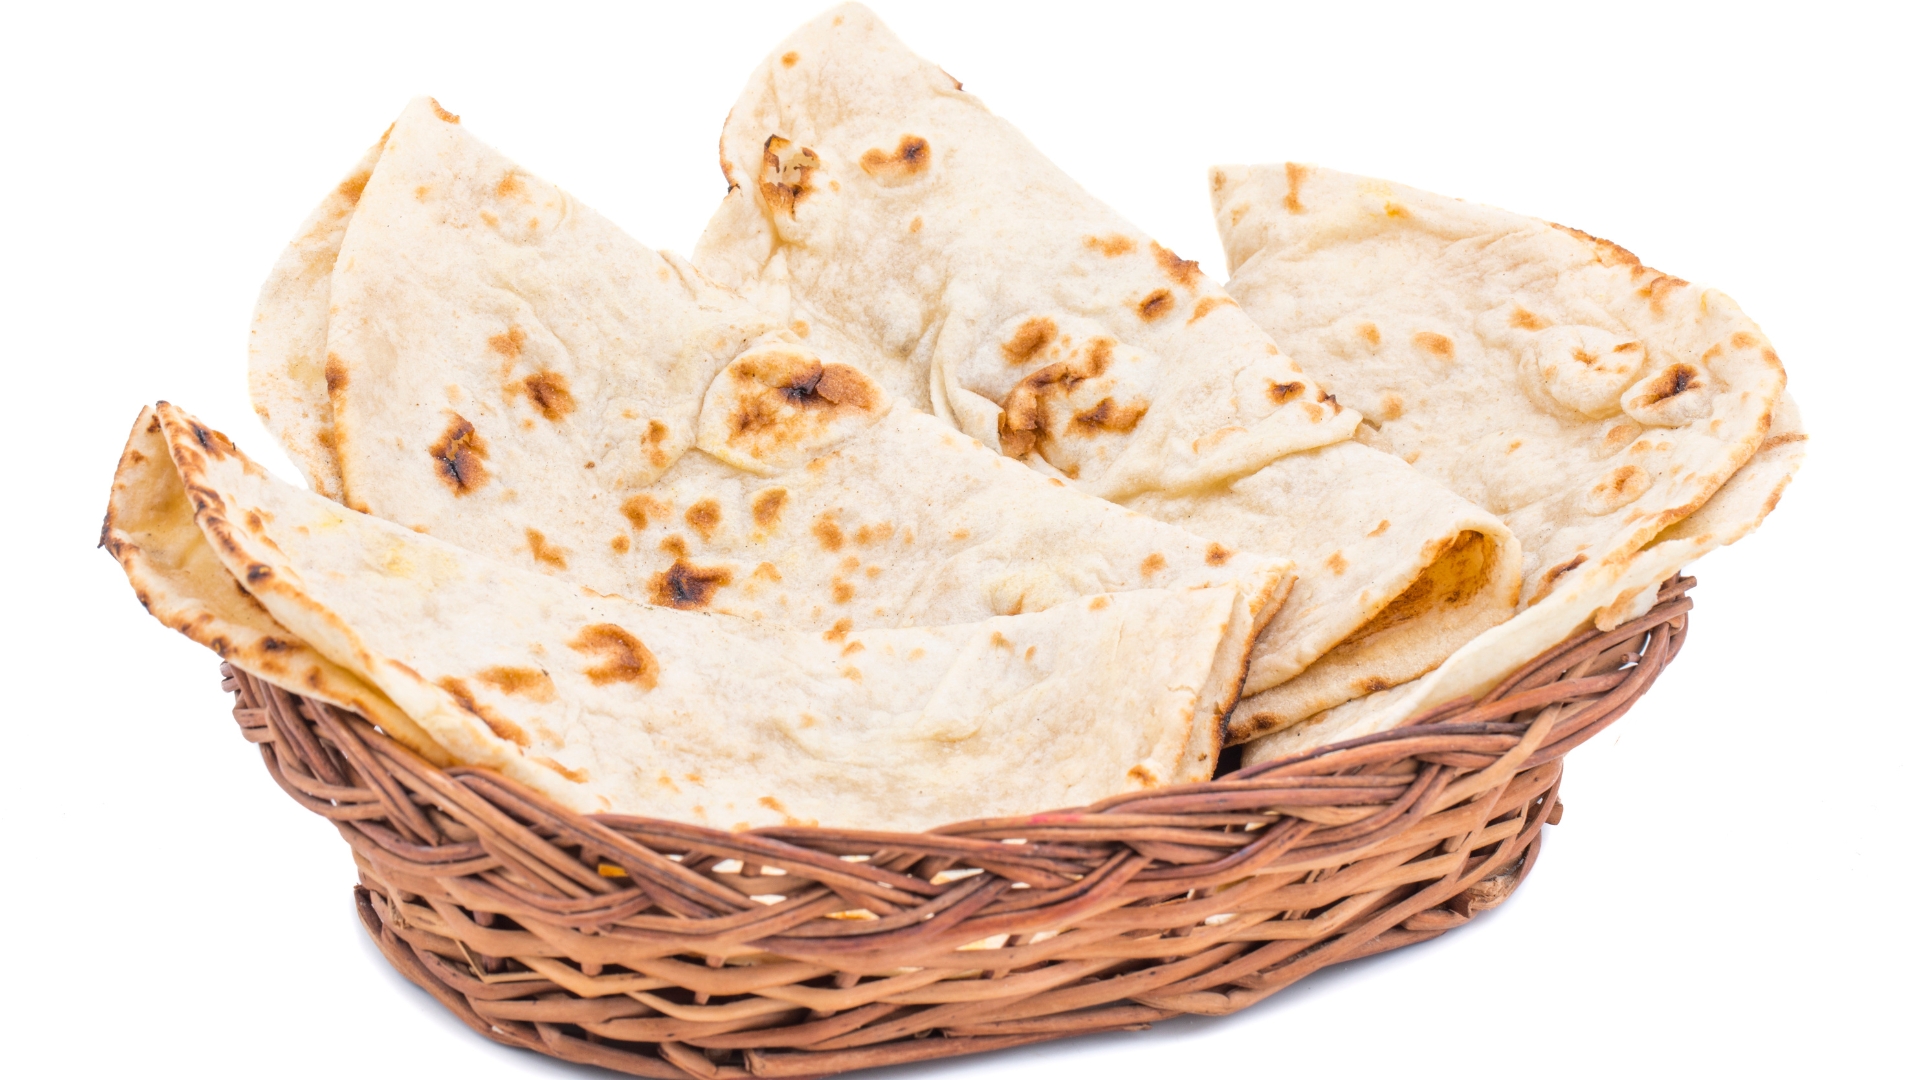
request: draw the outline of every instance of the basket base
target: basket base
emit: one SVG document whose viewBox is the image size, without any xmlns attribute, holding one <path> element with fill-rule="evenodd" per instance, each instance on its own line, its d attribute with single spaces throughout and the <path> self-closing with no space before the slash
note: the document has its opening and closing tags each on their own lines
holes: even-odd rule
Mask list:
<svg viewBox="0 0 1920 1080">
<path fill-rule="evenodd" d="M 1221 1016 L 1247 1008 L 1318 970 L 1431 940 L 1502 904 L 1533 869 L 1545 834 L 1537 831 L 1519 859 L 1454 893 L 1443 902 L 1417 911 L 1354 947 L 1329 949 L 1315 962 L 1300 963 L 1283 980 L 1225 995 L 1189 995 L 1179 998 L 1137 997 L 1134 1004 L 1107 1007 L 1074 1015 L 944 1029 L 932 1038 L 839 1055 L 829 1071 L 792 1072 L 792 1066 L 819 1069 L 816 1053 L 777 1054 L 746 1050 L 745 1067 L 722 1065 L 687 1044 L 656 1043 L 660 1056 L 597 1039 L 567 1035 L 561 1024 L 483 1016 L 484 1002 L 499 999 L 474 968 L 461 972 L 433 954 L 418 951 L 387 922 L 393 907 L 389 899 L 364 883 L 353 888 L 355 907 L 363 928 L 392 966 L 483 1036 L 505 1045 L 640 1077 L 702 1077 L 745 1076 L 820 1077 L 846 1071 L 973 1054 L 1083 1035 L 1144 1030 L 1154 1022 L 1186 1013 Z M 1550 816 L 1559 818 L 1558 802 Z"/>
</svg>

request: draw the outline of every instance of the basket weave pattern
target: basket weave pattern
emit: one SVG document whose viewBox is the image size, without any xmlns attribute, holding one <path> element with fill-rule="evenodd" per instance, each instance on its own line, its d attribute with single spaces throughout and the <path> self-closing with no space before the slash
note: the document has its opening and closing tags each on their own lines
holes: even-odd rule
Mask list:
<svg viewBox="0 0 1920 1080">
<path fill-rule="evenodd" d="M 237 720 L 277 783 L 297 802 L 332 821 L 355 853 L 359 915 L 390 963 L 483 1035 L 506 1044 L 645 1077 L 808 1076 L 964 1054 L 1083 1033 L 1136 1027 L 1181 1013 L 1220 1015 L 1243 1008 L 1326 966 L 1432 938 L 1504 900 L 1538 858 L 1543 824 L 1557 822 L 1562 757 L 1623 714 L 1681 648 L 1693 579 L 1673 579 L 1647 615 L 1607 633 L 1589 629 L 1543 654 L 1479 701 L 1459 700 L 1389 731 L 1245 769 L 1214 781 L 1128 794 L 1083 809 L 957 824 L 918 834 L 797 827 L 734 833 L 662 820 L 569 812 L 486 770 L 432 767 L 355 716 L 223 667 Z"/>
</svg>

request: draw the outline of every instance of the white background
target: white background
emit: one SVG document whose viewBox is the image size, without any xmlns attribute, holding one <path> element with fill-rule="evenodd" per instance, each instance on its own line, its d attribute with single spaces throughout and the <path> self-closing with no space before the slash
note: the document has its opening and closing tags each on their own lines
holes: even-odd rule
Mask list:
<svg viewBox="0 0 1920 1080">
<path fill-rule="evenodd" d="M 1028 3 L 876 4 L 910 44 L 954 73 L 1098 196 L 1217 277 L 1223 270 L 1203 180 L 1210 163 L 1300 160 L 1383 177 L 1568 223 L 1625 245 L 1654 267 L 1727 290 L 1770 333 L 1816 440 L 1801 476 L 1762 532 L 1701 565 L 1694 633 L 1681 659 L 1630 717 L 1570 759 L 1566 816 L 1529 881 L 1502 910 L 1438 941 L 1321 974 L 1245 1013 L 887 1073 L 891 1076 L 1483 1076 L 1488 1074 L 1893 1073 L 1912 1069 L 1915 829 L 1915 442 L 1920 426 L 1914 22 L 1897 7 L 1455 6 Z M 552 1077 L 589 1074 L 477 1038 L 387 968 L 354 920 L 346 845 L 277 790 L 229 719 L 211 655 L 146 618 L 96 536 L 114 462 L 139 405 L 162 396 L 197 412 L 291 478 L 245 400 L 244 350 L 255 289 L 300 220 L 415 93 L 434 93 L 480 136 L 657 246 L 687 252 L 724 188 L 713 149 L 721 121 L 753 64 L 814 10 L 808 4 L 642 5 L 332 3 L 219 9 L 20 4 L 0 15 L 0 345 L 4 495 L 3 898 L 5 1066 L 10 1075 Z"/>
</svg>

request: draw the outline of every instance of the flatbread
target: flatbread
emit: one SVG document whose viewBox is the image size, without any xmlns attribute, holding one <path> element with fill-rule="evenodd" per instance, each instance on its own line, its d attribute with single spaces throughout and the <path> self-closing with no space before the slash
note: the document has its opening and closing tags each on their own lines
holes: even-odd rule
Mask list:
<svg viewBox="0 0 1920 1080">
<path fill-rule="evenodd" d="M 721 163 L 732 189 L 695 252 L 702 269 L 808 326 L 829 328 L 849 350 L 842 354 L 904 400 L 929 409 L 969 433 L 1106 498 L 1197 488 L 1246 474 L 1287 453 L 1345 440 L 1358 420 L 1318 391 L 1194 264 L 1167 252 L 1092 197 L 936 66 L 914 55 L 865 7 L 848 3 L 791 34 L 751 76 L 721 135 Z"/>
<path fill-rule="evenodd" d="M 1229 584 L 1277 569 L 1282 583 L 1273 593 L 1246 592 L 1234 631 L 1243 651 L 1218 681 L 1224 718 L 1253 638 L 1286 596 L 1286 560 L 1234 551 L 1034 475 L 926 416 L 895 405 L 872 378 L 822 355 L 678 259 L 652 252 L 570 197 L 480 142 L 431 99 L 418 100 L 397 120 L 351 219 L 332 280 L 329 385 L 348 505 L 495 557 L 633 600 L 760 619 L 818 631 L 951 623 L 1042 609 L 1072 599 L 1133 588 Z"/>
<path fill-rule="evenodd" d="M 1524 549 L 1523 601 L 1533 603 L 1617 558 L 1626 558 L 1702 505 L 1759 447 L 1786 382 L 1783 367 L 1763 334 L 1726 295 L 1650 269 L 1617 245 L 1540 220 L 1331 170 L 1290 164 L 1214 169 L 1214 201 L 1233 276 L 1228 288 L 1251 316 L 1367 419 L 1363 439 L 1409 460 L 1419 471 L 1502 517 Z"/>
<path fill-rule="evenodd" d="M 1745 465 L 1698 510 L 1661 533 L 1629 558 L 1610 560 L 1578 578 L 1575 587 L 1560 587 L 1511 620 L 1478 636 L 1432 673 L 1416 681 L 1339 706 L 1304 723 L 1247 744 L 1243 754 L 1245 765 L 1276 759 L 1331 743 L 1387 730 L 1431 708 L 1465 696 L 1485 694 L 1523 664 L 1587 626 L 1609 630 L 1650 611 L 1663 582 L 1715 548 L 1736 542 L 1754 530 L 1774 509 L 1804 457 L 1808 440 L 1793 400 L 1783 393 L 1775 407 L 1768 435 Z M 1258 697 L 1241 705 L 1258 708 Z"/>
<path fill-rule="evenodd" d="M 1287 456 L 1251 475 L 1204 492 L 1174 495 L 1147 493 L 1128 501 L 1129 507 L 1202 535 L 1235 538 L 1253 537 L 1294 555 L 1302 570 L 1284 609 L 1255 645 L 1243 691 L 1248 696 L 1231 713 L 1227 742 L 1234 744 L 1281 729 L 1343 702 L 1412 680 L 1432 670 L 1463 644 L 1510 617 L 1518 600 L 1520 550 L 1489 515 L 1458 498 L 1432 498 L 1432 486 L 1404 462 L 1350 441 Z"/>
<path fill-rule="evenodd" d="M 864 7 L 846 4 L 823 15 L 773 49 L 733 108 L 721 138 L 721 164 L 731 188 L 696 250 L 696 264 L 867 373 L 889 392 L 1045 474 L 1243 550 L 1282 552 L 1300 563 L 1301 583 L 1256 648 L 1248 688 L 1264 691 L 1327 657 L 1290 699 L 1235 727 L 1236 740 L 1430 669 L 1471 636 L 1515 609 L 1519 560 L 1503 523 L 1388 456 L 1346 443 L 1358 421 L 1277 348 L 1218 285 L 1100 203 L 936 66 L 914 55 Z M 1424 572 L 1460 545 L 1488 548 L 1475 573 L 1438 588 Z M 1416 584 L 1434 602 L 1387 610 Z M 1400 633 L 1374 637 L 1376 618 L 1400 619 Z M 1328 655 L 1356 633 L 1371 644 Z"/>
<path fill-rule="evenodd" d="M 268 276 L 257 300 L 249 342 L 249 388 L 256 413 L 302 472 L 312 490 L 338 501 L 342 492 L 340 465 L 334 447 L 334 426 L 325 377 L 330 280 L 346 226 L 387 140 L 385 133 L 311 213 Z"/>
<path fill-rule="evenodd" d="M 841 827 L 919 829 L 971 817 L 1036 811 L 1208 775 L 1213 763 L 1184 760 L 1208 676 L 1239 602 L 1233 588 L 1150 590 L 1092 597 L 1036 614 L 994 618 L 963 626 L 822 635 L 636 603 L 502 563 L 349 509 L 269 477 L 218 433 L 163 402 L 157 411 L 178 478 L 193 495 L 195 521 L 230 578 L 209 588 L 243 587 L 278 624 L 390 698 L 460 762 L 492 768 L 576 810 L 634 813 L 723 826 L 818 823 Z"/>
<path fill-rule="evenodd" d="M 476 140 L 437 101 L 414 100 L 395 123 L 349 222 L 331 280 L 327 386 L 349 504 L 410 524 L 432 525 L 457 505 L 473 518 L 511 507 L 515 518 L 556 521 L 571 513 L 575 482 L 518 482 L 515 466 L 597 468 L 592 487 L 614 492 L 638 489 L 655 480 L 692 446 L 702 395 L 722 366 L 775 326 L 743 301 L 625 236 L 615 225 Z"/>
<path fill-rule="evenodd" d="M 287 689 L 358 713 L 437 765 L 451 764 L 453 759 L 378 689 L 327 658 L 275 620 L 225 569 L 195 522 L 195 507 L 173 464 L 157 412 L 144 407 L 136 421 L 117 468 L 100 543 L 120 563 L 144 608 L 163 624 L 217 653 L 227 663 Z"/>
</svg>

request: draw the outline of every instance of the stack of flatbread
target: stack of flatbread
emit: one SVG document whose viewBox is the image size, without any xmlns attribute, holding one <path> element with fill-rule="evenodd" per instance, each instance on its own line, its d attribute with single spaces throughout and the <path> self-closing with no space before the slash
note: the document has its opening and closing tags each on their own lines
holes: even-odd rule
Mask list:
<svg viewBox="0 0 1920 1080">
<path fill-rule="evenodd" d="M 1651 608 L 1660 583 L 1702 553 L 1745 536 L 1772 510 L 1803 456 L 1805 438 L 1779 359 L 1757 326 L 1725 295 L 1651 269 L 1618 245 L 1551 223 L 1379 181 L 1288 162 L 1280 166 L 1215 168 L 1211 187 L 1233 277 L 1227 289 L 1275 340 L 1362 413 L 1361 438 L 1502 518 L 1523 550 L 1523 612 L 1453 655 L 1438 671 L 1402 689 L 1351 702 L 1261 741 L 1250 761 L 1381 729 L 1434 704 L 1486 689 L 1515 666 L 1592 621 L 1607 629 Z"/>
<path fill-rule="evenodd" d="M 1035 812 L 1213 775 L 1230 744 L 1257 760 L 1372 731 L 1489 684 L 1570 632 L 1644 612 L 1661 579 L 1764 518 L 1797 464 L 1803 438 L 1772 348 L 1728 298 L 1647 269 L 1615 245 L 1531 219 L 1301 165 L 1215 169 L 1212 189 L 1234 276 L 1223 288 L 1097 201 L 937 66 L 914 55 L 864 8 L 847 4 L 799 29 L 752 74 L 720 137 L 728 193 L 690 261 L 654 250 L 488 145 L 432 98 L 415 101 L 314 211 L 261 290 L 249 368 L 256 411 L 306 475 L 309 491 L 272 479 L 221 434 L 166 403 L 142 412 L 122 459 L 103 537 L 153 615 L 263 679 L 358 712 L 431 761 L 491 767 L 569 806 L 741 827 L 797 823 L 920 829 L 967 817 Z"/>
</svg>

